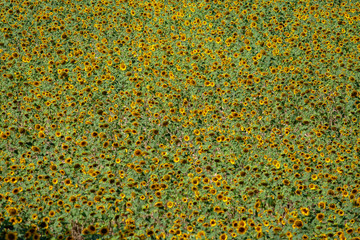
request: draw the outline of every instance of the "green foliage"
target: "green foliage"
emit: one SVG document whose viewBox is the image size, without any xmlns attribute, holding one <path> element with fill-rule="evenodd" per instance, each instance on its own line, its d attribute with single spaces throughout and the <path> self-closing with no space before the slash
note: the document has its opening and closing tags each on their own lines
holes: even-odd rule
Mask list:
<svg viewBox="0 0 360 240">
<path fill-rule="evenodd" d="M 0 239 L 72 239 L 135 239 L 320 239 L 357 239 L 360 229 L 359 220 L 359 119 L 360 99 L 358 17 L 359 5 L 351 2 L 267 1 L 135 1 L 67 1 L 18 2 L 10 1 L 1 2 L 0 47 L 0 207 Z"/>
</svg>

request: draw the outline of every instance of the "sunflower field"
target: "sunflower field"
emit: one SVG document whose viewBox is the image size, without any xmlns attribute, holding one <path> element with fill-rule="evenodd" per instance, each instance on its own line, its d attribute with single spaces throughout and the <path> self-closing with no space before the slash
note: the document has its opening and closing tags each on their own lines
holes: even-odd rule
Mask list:
<svg viewBox="0 0 360 240">
<path fill-rule="evenodd" d="M 155 239 L 176 240 L 195 239 L 233 240 L 268 239 L 311 240 L 324 239 L 359 240 L 360 232 L 360 34 L 360 1 L 352 0 L 132 0 L 1 0 L 0 8 L 0 239 L 64 240 L 127 239 L 132 240 Z"/>
</svg>

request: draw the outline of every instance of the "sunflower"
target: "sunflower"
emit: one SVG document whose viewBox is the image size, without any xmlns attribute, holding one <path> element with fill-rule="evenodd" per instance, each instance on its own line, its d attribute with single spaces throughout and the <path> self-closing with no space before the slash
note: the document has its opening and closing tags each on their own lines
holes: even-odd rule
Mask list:
<svg viewBox="0 0 360 240">
<path fill-rule="evenodd" d="M 126 69 L 126 67 L 125 63 L 121 63 L 120 65 L 120 69 L 123 71 L 127 70 Z"/>
<path fill-rule="evenodd" d="M 76 196 L 70 196 L 69 201 L 70 202 L 76 202 L 77 200 Z"/>
<path fill-rule="evenodd" d="M 283 182 L 283 184 L 287 186 L 290 185 L 290 181 L 288 179 L 284 179 Z"/>
<path fill-rule="evenodd" d="M 38 133 L 38 137 L 43 139 L 44 137 L 45 139 L 45 135 L 43 131 L 41 131 Z"/>
<path fill-rule="evenodd" d="M 319 208 L 321 208 L 325 209 L 326 205 L 326 202 L 319 202 L 318 205 Z"/>
<path fill-rule="evenodd" d="M 262 233 L 264 232 L 258 232 L 256 236 L 257 239 L 261 238 L 264 234 Z"/>
<path fill-rule="evenodd" d="M 5 240 L 15 240 L 19 237 L 16 236 L 19 235 L 15 232 L 7 232 L 5 236 Z"/>
<path fill-rule="evenodd" d="M 65 179 L 64 183 L 66 183 L 64 184 L 68 186 L 71 185 L 72 182 L 71 179 Z"/>
<path fill-rule="evenodd" d="M 48 227 L 48 226 L 47 222 L 43 221 L 39 224 L 39 227 L 42 229 L 47 229 Z"/>
<path fill-rule="evenodd" d="M 99 231 L 102 236 L 107 235 L 109 233 L 109 229 L 106 227 L 104 227 L 99 230 Z"/>
<path fill-rule="evenodd" d="M 167 203 L 167 207 L 169 208 L 172 208 L 174 205 L 174 203 L 170 201 Z"/>
<path fill-rule="evenodd" d="M 202 169 L 199 167 L 196 168 L 196 173 L 198 173 L 198 174 L 202 172 Z"/>
<path fill-rule="evenodd" d="M 147 236 L 150 237 L 153 235 L 154 235 L 154 231 L 151 229 L 150 229 L 146 231 Z"/>
<path fill-rule="evenodd" d="M 336 209 L 336 204 L 332 203 L 330 204 L 329 205 L 329 209 L 334 210 Z"/>
<path fill-rule="evenodd" d="M 155 205 L 157 207 L 163 207 L 163 203 L 161 202 L 156 202 Z"/>
<path fill-rule="evenodd" d="M 103 144 L 103 148 L 107 148 L 110 144 L 109 141 L 105 141 Z"/>
<path fill-rule="evenodd" d="M 96 232 L 96 226 L 92 225 L 91 225 L 86 228 L 89 230 L 90 234 L 95 234 Z"/>
<path fill-rule="evenodd" d="M 137 149 L 134 151 L 134 155 L 136 156 L 140 156 L 142 154 L 141 150 Z"/>
<path fill-rule="evenodd" d="M 65 150 L 69 149 L 69 146 L 65 144 L 62 144 L 62 149 Z"/>
<path fill-rule="evenodd" d="M 239 234 L 245 234 L 247 230 L 245 227 L 242 226 L 238 228 L 237 231 Z"/>
<path fill-rule="evenodd" d="M 18 188 L 14 188 L 16 189 L 13 189 L 12 193 L 15 194 L 19 193 L 19 189 Z"/>
<path fill-rule="evenodd" d="M 281 231 L 283 229 L 280 227 L 274 227 L 273 229 L 274 233 L 277 233 Z"/>
<path fill-rule="evenodd" d="M 15 208 L 12 207 L 7 210 L 10 216 L 16 216 L 18 214 L 18 210 Z"/>
<path fill-rule="evenodd" d="M 32 214 L 32 219 L 35 220 L 39 217 L 38 216 L 37 214 Z"/>
<path fill-rule="evenodd" d="M 317 214 L 316 219 L 321 222 L 325 217 L 326 216 L 322 213 L 318 213 L 320 214 Z"/>
<path fill-rule="evenodd" d="M 306 216 L 310 215 L 309 214 L 309 209 L 307 208 L 300 208 L 302 214 Z"/>
<path fill-rule="evenodd" d="M 198 232 L 196 237 L 198 238 L 196 239 L 201 238 L 204 236 L 205 238 L 206 234 L 205 231 L 200 231 Z"/>
<path fill-rule="evenodd" d="M 344 215 L 344 211 L 340 209 L 338 212 L 339 215 L 342 216 Z"/>
<path fill-rule="evenodd" d="M 227 240 L 228 237 L 227 234 L 223 233 L 225 234 L 220 235 L 220 238 L 218 239 L 223 240 Z"/>
<path fill-rule="evenodd" d="M 302 221 L 298 219 L 298 220 L 295 221 L 293 227 L 294 228 L 302 228 L 303 226 L 303 222 Z"/>
<path fill-rule="evenodd" d="M 315 174 L 314 173 L 311 177 L 311 179 L 315 181 L 316 180 L 318 179 L 318 176 Z"/>
<path fill-rule="evenodd" d="M 51 210 L 49 213 L 50 218 L 51 217 L 54 217 L 56 213 L 54 212 L 56 211 Z"/>
<path fill-rule="evenodd" d="M 40 148 L 36 146 L 32 146 L 31 149 L 32 151 L 36 152 L 40 152 Z"/>
<path fill-rule="evenodd" d="M 24 236 L 26 239 L 30 238 L 32 234 L 30 233 L 32 232 L 27 231 Z"/>
<path fill-rule="evenodd" d="M 90 233 L 90 231 L 86 228 L 82 230 L 82 234 L 85 235 L 91 234 Z"/>
</svg>

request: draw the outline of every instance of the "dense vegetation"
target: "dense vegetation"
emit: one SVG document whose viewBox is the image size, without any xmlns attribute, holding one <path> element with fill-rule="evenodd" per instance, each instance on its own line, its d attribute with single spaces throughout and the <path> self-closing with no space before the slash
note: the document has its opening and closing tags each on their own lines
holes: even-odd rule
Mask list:
<svg viewBox="0 0 360 240">
<path fill-rule="evenodd" d="M 221 239 L 360 239 L 360 183 L 359 158 L 360 84 L 359 1 L 280 1 L 276 0 L 132 1 L 125 0 L 83 1 L 22 1 L 12 0 L 0 2 L 0 183 L 0 239 Z"/>
</svg>

